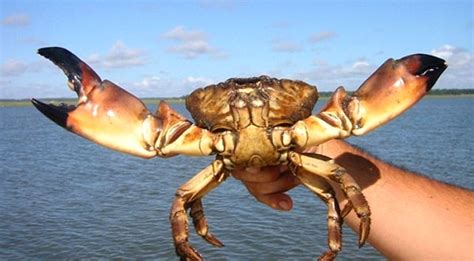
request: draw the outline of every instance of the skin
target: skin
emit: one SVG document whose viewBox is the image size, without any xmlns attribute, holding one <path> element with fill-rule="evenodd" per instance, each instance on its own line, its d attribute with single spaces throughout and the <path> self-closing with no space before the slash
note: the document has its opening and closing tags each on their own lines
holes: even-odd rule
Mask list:
<svg viewBox="0 0 474 261">
<path fill-rule="evenodd" d="M 458 187 L 437 181 L 394 166 L 380 160 L 360 150 L 341 140 L 332 140 L 309 150 L 335 159 L 336 163 L 346 168 L 360 186 L 370 205 L 372 213 L 371 229 L 368 242 L 389 259 L 398 260 L 414 260 L 455 259 L 464 260 L 471 259 L 474 242 L 474 192 Z M 233 176 L 242 181 L 252 195 L 259 201 L 277 210 L 290 211 L 293 205 L 291 198 L 286 192 L 299 184 L 292 174 L 284 167 L 269 167 L 260 169 L 241 169 L 233 171 Z M 353 211 L 343 220 L 357 233 L 359 229 L 359 220 Z M 341 207 L 347 203 L 338 184 L 330 183 L 336 192 Z"/>
</svg>

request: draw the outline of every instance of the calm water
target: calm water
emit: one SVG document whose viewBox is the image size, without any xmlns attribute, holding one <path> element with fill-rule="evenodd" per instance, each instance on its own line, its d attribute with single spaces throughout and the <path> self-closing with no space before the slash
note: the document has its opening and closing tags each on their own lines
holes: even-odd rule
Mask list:
<svg viewBox="0 0 474 261">
<path fill-rule="evenodd" d="M 55 260 L 60 259 L 120 258 L 176 260 L 167 216 L 175 190 L 199 170 L 211 162 L 211 158 L 197 158 L 177 157 L 169 159 L 142 160 L 108 150 L 86 141 L 59 128 L 31 107 L 21 108 L 0 108 L 0 259 L 18 260 L 23 259 Z M 211 229 L 227 246 L 220 249 L 212 248 L 191 232 L 191 242 L 210 260 L 312 260 L 326 249 L 326 206 L 303 188 L 297 188 L 290 192 L 295 202 L 294 210 L 289 213 L 277 212 L 256 202 L 238 181 L 229 179 L 203 200 Z M 393 122 L 364 137 L 350 139 L 351 143 L 357 144 L 381 158 L 434 178 L 474 189 L 473 148 L 474 98 L 428 98 L 419 103 L 415 108 Z M 358 259 L 381 259 L 380 254 L 369 245 L 357 250 L 355 233 L 345 227 L 342 251 L 339 256 L 341 260 Z M 175 105 L 179 110 L 183 110 L 182 105 Z"/>
</svg>

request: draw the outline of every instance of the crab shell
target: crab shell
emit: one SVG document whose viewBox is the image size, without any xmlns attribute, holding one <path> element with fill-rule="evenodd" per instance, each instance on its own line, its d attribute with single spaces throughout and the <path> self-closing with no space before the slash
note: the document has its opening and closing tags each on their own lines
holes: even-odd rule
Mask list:
<svg viewBox="0 0 474 261">
<path fill-rule="evenodd" d="M 278 149 L 279 142 L 273 142 L 271 133 L 278 129 L 286 129 L 298 121 L 309 117 L 318 97 L 316 88 L 301 81 L 281 80 L 265 76 L 250 78 L 233 78 L 221 83 L 196 90 L 189 95 L 186 100 L 186 106 L 198 127 L 205 128 L 214 133 L 231 136 L 232 142 L 225 145 L 234 149 L 229 155 L 220 153 L 226 161 L 226 168 L 241 167 L 257 167 L 282 164 L 287 160 L 285 150 Z"/>
<path fill-rule="evenodd" d="M 317 88 L 301 81 L 295 81 L 284 79 L 280 80 L 266 76 L 262 76 L 252 78 L 232 78 L 222 83 L 201 88 L 194 91 L 186 98 L 186 107 L 191 114 L 197 126 L 214 131 L 219 129 L 230 130 L 239 130 L 244 128 L 251 124 L 260 127 L 265 127 L 267 128 L 282 125 L 290 126 L 298 121 L 309 117 L 318 98 Z M 245 110 L 244 115 L 239 114 L 240 110 Z"/>
<path fill-rule="evenodd" d="M 57 47 L 41 48 L 39 53 L 58 65 L 66 74 L 70 88 L 76 92 L 79 98 L 76 106 L 46 104 L 33 98 L 33 105 L 46 116 L 65 129 L 101 145 L 122 152 L 145 158 L 158 157 L 169 157 L 179 154 L 198 156 L 216 155 L 215 160 L 178 189 L 171 209 L 170 220 L 176 252 L 183 260 L 202 260 L 201 255 L 189 244 L 188 219 L 188 210 L 197 233 L 210 244 L 219 247 L 224 246 L 209 230 L 204 214 L 201 198 L 224 181 L 235 167 L 278 165 L 286 165 L 303 184 L 327 204 L 328 249 L 320 258 L 324 260 L 333 260 L 341 248 L 341 229 L 343 217 L 353 209 L 360 220 L 359 247 L 367 241 L 370 229 L 370 209 L 360 187 L 346 170 L 324 155 L 299 153 L 302 149 L 321 144 L 332 139 L 364 134 L 384 124 L 410 108 L 430 90 L 447 66 L 443 59 L 423 54 L 414 54 L 397 60 L 389 59 L 376 70 L 352 95 L 348 95 L 343 87 L 339 87 L 317 115 L 312 115 L 312 109 L 317 100 L 316 88 L 301 81 L 279 80 L 265 76 L 250 78 L 235 78 L 194 91 L 186 100 L 186 105 L 195 121 L 194 125 L 162 101 L 154 114 L 136 97 L 110 81 L 103 80 L 85 63 L 66 49 Z M 348 202 L 341 211 L 330 182 L 339 183 Z"/>
</svg>

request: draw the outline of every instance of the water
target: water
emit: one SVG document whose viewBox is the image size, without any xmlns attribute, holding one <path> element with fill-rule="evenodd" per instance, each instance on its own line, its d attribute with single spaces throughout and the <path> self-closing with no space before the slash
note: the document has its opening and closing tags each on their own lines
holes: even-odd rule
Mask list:
<svg viewBox="0 0 474 261">
<path fill-rule="evenodd" d="M 113 152 L 86 141 L 59 128 L 31 107 L 16 108 L 0 108 L 0 251 L 0 259 L 15 260 L 34 259 L 47 260 L 117 258 L 176 260 L 168 220 L 169 210 L 176 188 L 210 163 L 213 158 L 190 158 L 181 156 L 169 159 L 144 160 Z M 211 247 L 192 232 L 191 241 L 208 260 L 312 260 L 326 249 L 326 206 L 301 186 L 290 192 L 295 201 L 294 210 L 288 213 L 275 211 L 256 202 L 238 181 L 229 179 L 203 200 L 211 230 L 226 246 L 220 249 Z M 473 134 L 474 120 L 472 114 L 474 98 L 426 98 L 407 113 L 393 122 L 364 137 L 352 138 L 348 141 L 362 147 L 381 158 L 434 178 L 473 189 L 474 183 Z M 381 255 L 369 245 L 358 250 L 354 232 L 345 226 L 343 234 L 343 250 L 339 256 L 340 260 L 359 259 L 382 259 Z M 183 111 L 183 105 L 174 105 L 178 110 Z"/>
</svg>

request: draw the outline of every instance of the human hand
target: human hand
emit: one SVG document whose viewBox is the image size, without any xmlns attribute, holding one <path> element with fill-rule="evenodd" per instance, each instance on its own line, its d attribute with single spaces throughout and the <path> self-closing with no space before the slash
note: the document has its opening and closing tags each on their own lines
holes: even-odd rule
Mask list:
<svg viewBox="0 0 474 261">
<path fill-rule="evenodd" d="M 273 209 L 287 211 L 291 210 L 293 203 L 291 197 L 287 194 L 285 192 L 290 190 L 299 184 L 298 179 L 289 171 L 287 166 L 281 165 L 283 166 L 273 166 L 258 168 L 253 168 L 237 169 L 233 171 L 232 175 L 243 183 L 246 187 L 251 195 L 252 195 L 260 202 L 273 208 Z"/>
</svg>

